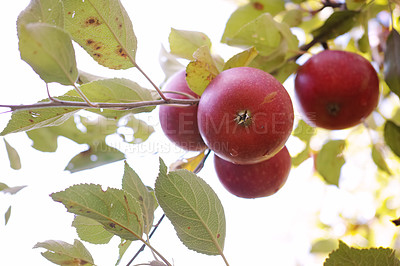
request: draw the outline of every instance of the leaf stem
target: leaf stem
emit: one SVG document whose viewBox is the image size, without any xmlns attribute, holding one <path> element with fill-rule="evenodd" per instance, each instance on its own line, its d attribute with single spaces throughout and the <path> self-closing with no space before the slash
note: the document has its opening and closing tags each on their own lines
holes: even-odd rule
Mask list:
<svg viewBox="0 0 400 266">
<path fill-rule="evenodd" d="M 160 89 L 151 79 L 139 66 L 129 53 L 128 52 L 128 56 L 130 60 L 139 71 L 150 83 L 152 85 L 163 100 L 167 101 L 168 99 L 163 93 Z"/>
<path fill-rule="evenodd" d="M 166 258 L 163 257 L 155 248 L 150 245 L 151 244 L 145 241 L 144 244 L 150 248 L 167 266 L 171 266 L 173 265 L 169 263 L 167 259 L 166 261 Z"/>
<path fill-rule="evenodd" d="M 80 88 L 75 85 L 77 84 L 75 84 L 73 85 L 75 90 L 80 96 L 89 106 L 94 108 L 98 108 L 97 104 L 91 102 L 80 89 Z"/>
</svg>

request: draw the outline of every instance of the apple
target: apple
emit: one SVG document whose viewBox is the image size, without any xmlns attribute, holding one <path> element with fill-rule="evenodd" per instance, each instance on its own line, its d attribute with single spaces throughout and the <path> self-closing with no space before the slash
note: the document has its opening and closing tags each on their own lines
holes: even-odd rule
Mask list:
<svg viewBox="0 0 400 266">
<path fill-rule="evenodd" d="M 275 155 L 285 144 L 292 131 L 294 115 L 292 102 L 287 92 L 280 82 L 271 75 L 259 69 L 248 67 L 238 67 L 223 71 L 213 79 L 202 94 L 198 107 L 198 119 L 199 131 L 208 147 L 225 160 L 240 164 L 250 164 L 263 161 Z"/>
<path fill-rule="evenodd" d="M 162 130 L 169 140 L 179 147 L 189 151 L 198 151 L 207 148 L 198 130 L 197 115 L 198 106 L 188 106 L 164 105 L 159 107 L 159 118 Z M 186 80 L 186 74 L 185 70 L 181 70 L 169 78 L 163 89 L 165 91 L 164 95 L 170 98 L 179 99 L 187 99 L 188 97 L 181 94 L 171 93 L 167 91 L 179 92 L 190 95 L 198 99 L 200 96 L 194 93 L 188 86 Z"/>
<path fill-rule="evenodd" d="M 222 159 L 216 155 L 214 157 L 214 165 L 218 177 L 223 186 L 231 193 L 239 197 L 246 198 L 256 198 L 269 196 L 274 194 L 285 184 L 291 169 L 291 157 L 285 145 L 277 154 L 271 158 L 261 162 L 253 164 L 248 164 L 244 165 L 234 164 L 228 161 Z"/>
<path fill-rule="evenodd" d="M 379 97 L 379 80 L 376 72 L 370 62 L 361 56 L 351 52 L 335 50 L 325 50 L 313 56 L 304 64 L 299 68 L 295 80 L 295 94 L 306 121 L 314 126 L 331 130 L 343 129 L 351 127 L 360 123 L 374 110 L 378 103 Z"/>
</svg>

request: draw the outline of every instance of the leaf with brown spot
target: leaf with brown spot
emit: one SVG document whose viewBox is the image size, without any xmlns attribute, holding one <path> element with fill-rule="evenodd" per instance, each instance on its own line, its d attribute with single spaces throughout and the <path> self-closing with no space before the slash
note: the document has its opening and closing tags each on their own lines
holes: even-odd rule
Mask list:
<svg viewBox="0 0 400 266">
<path fill-rule="evenodd" d="M 125 239 L 132 240 L 142 239 L 144 224 L 142 211 L 139 202 L 131 195 L 123 190 L 111 188 L 103 191 L 100 185 L 88 184 L 81 184 L 72 186 L 63 191 L 51 194 L 52 199 L 65 205 L 68 211 L 72 213 L 90 218 L 102 224 L 106 230 Z"/>
<path fill-rule="evenodd" d="M 201 47 L 204 46 L 211 47 L 211 42 L 208 36 L 201 32 L 191 31 L 179 30 L 172 28 L 169 37 L 169 41 L 171 53 L 172 54 L 185 58 L 189 60 L 193 60 L 194 58 L 193 54 Z"/>
<path fill-rule="evenodd" d="M 237 67 L 244 67 L 249 65 L 254 58 L 258 55 L 258 51 L 253 47 L 249 48 L 244 51 L 237 54 L 232 57 L 226 62 L 224 66 L 224 70 Z"/>
<path fill-rule="evenodd" d="M 133 29 L 132 23 L 126 11 L 119 0 L 87 0 L 83 1 L 69 0 L 64 0 L 65 19 L 65 27 L 75 41 L 84 48 L 93 59 L 103 66 L 113 69 L 127 69 L 133 67 L 135 58 L 137 47 L 137 41 Z"/>
<path fill-rule="evenodd" d="M 82 108 L 69 108 L 58 107 L 54 108 L 47 108 L 27 110 L 14 111 L 6 127 L 0 134 L 1 137 L 7 134 L 26 131 L 39 128 L 51 126 L 56 126 L 61 124 L 64 122 L 76 112 Z M 82 99 L 78 97 L 70 97 L 63 96 L 56 98 L 60 100 L 71 101 L 82 101 Z M 41 101 L 42 102 L 48 101 L 48 99 Z"/>
<path fill-rule="evenodd" d="M 52 262 L 59 265 L 72 265 L 76 266 L 83 265 L 87 266 L 94 265 L 94 261 L 90 253 L 86 248 L 79 240 L 75 240 L 72 245 L 63 241 L 49 240 L 44 242 L 40 242 L 35 245 L 34 248 L 44 248 L 48 250 L 42 253 L 43 257 Z"/>
<path fill-rule="evenodd" d="M 201 46 L 193 55 L 195 59 L 188 64 L 186 70 L 186 80 L 190 89 L 196 93 L 196 94 L 201 95 L 210 82 L 220 73 L 213 58 L 210 51 L 209 47 L 205 46 Z"/>
</svg>

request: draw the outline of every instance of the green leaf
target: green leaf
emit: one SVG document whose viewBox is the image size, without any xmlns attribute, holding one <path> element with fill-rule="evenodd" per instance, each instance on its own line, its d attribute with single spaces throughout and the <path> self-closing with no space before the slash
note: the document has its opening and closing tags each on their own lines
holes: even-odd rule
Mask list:
<svg viewBox="0 0 400 266">
<path fill-rule="evenodd" d="M 15 194 L 19 192 L 21 190 L 27 186 L 21 186 L 9 187 L 3 183 L 0 183 L 0 191 L 4 193 Z"/>
<path fill-rule="evenodd" d="M 300 9 L 290 9 L 292 10 L 288 10 L 284 15 L 282 22 L 288 24 L 289 27 L 295 27 L 299 26 L 302 22 L 303 18 L 303 15 L 304 11 Z"/>
<path fill-rule="evenodd" d="M 249 47 L 254 46 L 259 53 L 257 57 L 250 63 L 250 66 L 261 69 L 267 72 L 271 73 L 278 70 L 285 65 L 286 61 L 298 53 L 298 39 L 291 31 L 289 27 L 286 23 L 278 23 L 270 14 L 265 13 L 245 25 L 227 42 L 228 44 L 243 47 Z"/>
<path fill-rule="evenodd" d="M 393 152 L 395 154 L 399 157 L 400 157 L 400 127 L 398 126 L 393 122 L 389 120 L 387 120 L 384 127 L 384 136 L 385 142 L 390 148 Z"/>
<path fill-rule="evenodd" d="M 41 22 L 64 28 L 64 13 L 63 4 L 61 0 L 31 0 L 29 5 L 20 13 L 17 23 L 18 27 L 21 25 L 25 25 L 36 22 Z"/>
<path fill-rule="evenodd" d="M 0 191 L 2 191 L 10 187 L 4 183 L 0 182 Z"/>
<path fill-rule="evenodd" d="M 121 243 L 118 245 L 119 253 L 118 259 L 115 265 L 118 265 L 120 262 L 123 256 L 131 244 L 132 242 L 133 241 L 121 239 Z"/>
<path fill-rule="evenodd" d="M 311 152 L 309 143 L 307 143 L 305 148 L 301 152 L 296 155 L 292 157 L 292 164 L 294 167 L 298 166 L 302 163 L 309 158 L 310 158 Z"/>
<path fill-rule="evenodd" d="M 70 244 L 63 241 L 47 240 L 49 241 L 41 242 L 37 243 L 33 248 L 44 248 L 48 250 L 41 254 L 48 260 L 55 264 L 63 266 L 72 265 L 95 265 L 92 257 L 88 250 L 85 247 L 79 240 L 75 240 L 73 245 Z"/>
<path fill-rule="evenodd" d="M 314 134 L 315 136 L 315 131 L 317 130 L 313 127 L 309 125 L 303 120 L 299 120 L 299 121 L 296 128 L 294 129 L 292 134 L 304 142 L 310 142 L 311 139 Z"/>
<path fill-rule="evenodd" d="M 9 207 L 4 215 L 5 219 L 5 224 L 6 226 L 10 218 L 11 214 L 11 206 L 9 206 Z"/>
<path fill-rule="evenodd" d="M 190 89 L 196 93 L 196 94 L 201 95 L 210 82 L 219 74 L 219 71 L 214 60 L 213 59 L 210 52 L 209 47 L 203 46 L 198 49 L 193 55 L 195 59 L 188 64 L 186 70 L 186 80 Z"/>
<path fill-rule="evenodd" d="M 338 248 L 338 241 L 335 239 L 320 239 L 322 240 L 318 240 L 312 244 L 311 253 L 328 253 L 333 251 L 331 250 L 334 250 Z"/>
<path fill-rule="evenodd" d="M 357 46 L 358 44 L 359 50 L 363 53 L 368 53 L 370 50 L 370 46 L 368 33 L 369 32 L 365 31 L 361 38 L 357 41 Z"/>
<path fill-rule="evenodd" d="M 48 127 L 38 129 L 27 132 L 28 137 L 33 141 L 33 146 L 34 148 L 44 152 L 54 152 L 57 148 L 57 140 L 59 136 L 65 137 L 79 144 L 85 144 L 89 145 L 88 150 L 80 153 L 73 158 L 67 165 L 66 170 L 73 172 L 75 172 L 92 168 L 124 159 L 125 155 L 118 150 L 107 145 L 105 141 L 107 136 L 116 133 L 117 129 L 117 121 L 103 118 L 102 116 L 98 116 L 97 119 L 90 120 L 80 116 L 80 124 L 86 129 L 83 131 L 79 130 L 75 122 L 75 117 L 72 117 L 62 124 L 58 126 Z"/>
<path fill-rule="evenodd" d="M 161 175 L 166 176 L 168 172 L 168 168 L 165 164 L 163 160 L 160 157 L 159 159 L 159 164 L 160 162 L 159 171 L 159 175 Z"/>
<path fill-rule="evenodd" d="M 88 184 L 81 184 L 72 186 L 63 191 L 51 194 L 52 199 L 65 205 L 68 211 L 75 214 L 84 216 L 95 220 L 102 224 L 106 230 L 124 239 L 133 240 L 142 239 L 143 231 L 143 221 L 141 208 L 139 202 L 128 193 L 122 190 L 111 188 L 103 191 L 100 185 Z"/>
<path fill-rule="evenodd" d="M 19 155 L 17 151 L 7 142 L 5 138 L 4 137 L 4 141 L 10 164 L 10 167 L 15 170 L 17 170 L 21 169 L 21 163 Z"/>
<path fill-rule="evenodd" d="M 101 142 L 96 144 L 92 144 L 89 149 L 78 154 L 71 159 L 67 165 L 65 169 L 72 173 L 76 173 L 76 172 L 90 169 L 125 159 L 125 154 L 114 148 L 109 146 L 105 142 Z"/>
<path fill-rule="evenodd" d="M 165 164 L 160 163 L 160 172 L 155 185 L 155 191 L 159 204 L 173 225 L 180 239 L 188 248 L 204 254 L 213 255 L 223 255 L 222 251 L 224 246 L 225 234 L 226 228 L 224 211 L 220 201 L 211 187 L 193 173 L 183 169 L 170 172 L 167 175 Z"/>
<path fill-rule="evenodd" d="M 227 44 L 241 47 L 245 47 L 254 46 L 258 52 L 262 55 L 266 56 L 272 54 L 277 48 L 281 42 L 282 37 L 278 28 L 272 16 L 267 13 L 265 13 L 243 26 L 239 30 L 232 38 L 227 41 Z"/>
<path fill-rule="evenodd" d="M 375 145 L 373 145 L 372 148 L 372 159 L 379 169 L 385 172 L 390 175 L 392 174 L 390 170 L 380 149 Z"/>
<path fill-rule="evenodd" d="M 266 0 L 253 1 L 251 3 L 238 7 L 231 15 L 226 25 L 222 38 L 221 42 L 228 43 L 233 36 L 235 36 L 240 29 L 246 24 L 255 19 L 263 13 L 267 12 L 273 16 L 285 9 L 284 5 L 284 1 L 278 0 L 272 0 L 274 1 Z"/>
<path fill-rule="evenodd" d="M 164 46 L 161 46 L 161 48 L 159 54 L 159 63 L 165 75 L 165 81 L 168 80 L 171 76 L 185 67 L 183 64 L 178 61 L 178 56 L 172 54 L 167 51 Z"/>
<path fill-rule="evenodd" d="M 235 55 L 228 60 L 225 64 L 223 70 L 226 70 L 232 68 L 239 67 L 248 66 L 250 63 L 258 54 L 257 50 L 253 47 L 246 49 L 246 50 Z"/>
<path fill-rule="evenodd" d="M 295 73 L 299 67 L 299 66 L 296 62 L 292 61 L 286 61 L 284 65 L 280 66 L 279 68 L 274 70 L 269 73 L 274 76 L 279 82 L 284 83 L 289 77 L 291 75 Z"/>
<path fill-rule="evenodd" d="M 66 122 L 62 124 L 62 125 L 53 127 L 47 127 L 31 130 L 26 132 L 27 136 L 32 140 L 32 147 L 37 150 L 44 152 L 54 152 L 57 150 L 58 146 L 57 140 L 61 133 L 56 133 L 56 129 L 60 128 L 64 128 L 69 130 L 73 129 L 77 130 L 74 123 L 73 124 L 74 128 L 68 128 L 64 126 L 64 124 L 72 124 L 71 122 L 69 123 Z M 69 121 L 74 121 L 72 120 L 66 120 Z"/>
<path fill-rule="evenodd" d="M 324 266 L 334 266 L 338 265 L 345 266 L 379 266 L 383 265 L 388 266 L 396 266 L 400 265 L 400 261 L 396 258 L 395 251 L 389 248 L 379 248 L 359 249 L 352 247 L 350 247 L 343 242 L 339 240 L 339 248 L 331 253 L 324 263 Z"/>
<path fill-rule="evenodd" d="M 97 80 L 81 85 L 80 89 L 90 101 L 94 102 L 113 103 L 127 103 L 156 100 L 155 98 L 150 90 L 144 88 L 135 82 L 122 78 L 115 78 L 113 79 L 105 79 Z M 130 113 L 151 112 L 156 106 L 149 106 L 147 107 L 136 108 L 126 111 L 119 111 L 108 109 L 101 110 L 97 109 L 89 109 L 88 111 L 94 112 L 106 117 L 116 119 Z M 65 96 L 79 97 L 78 93 L 73 89 L 65 94 Z"/>
<path fill-rule="evenodd" d="M 337 11 L 332 14 L 325 22 L 322 26 L 312 31 L 314 38 L 320 42 L 324 42 L 337 37 L 347 32 L 353 28 L 356 24 L 359 13 L 358 11 L 346 10 L 341 11 Z"/>
<path fill-rule="evenodd" d="M 103 77 L 91 74 L 81 70 L 78 70 L 78 78 L 77 83 L 81 85 L 87 83 L 107 78 Z"/>
<path fill-rule="evenodd" d="M 310 142 L 313 135 L 315 135 L 315 128 L 314 128 L 309 125 L 303 120 L 299 120 L 297 125 L 295 129 L 293 130 L 292 135 L 296 137 L 303 141 L 306 145 L 303 151 L 302 151 L 292 158 L 292 162 L 293 166 L 297 166 L 299 165 L 310 157 L 311 153 Z"/>
<path fill-rule="evenodd" d="M 12 114 L 11 118 L 6 127 L 0 134 L 1 137 L 7 134 L 26 131 L 50 126 L 57 126 L 61 124 L 71 117 L 75 113 L 81 109 L 81 108 L 56 107 L 54 108 L 46 108 L 26 110 L 14 111 Z M 57 97 L 57 99 L 64 100 L 79 101 L 83 101 L 79 98 L 75 97 Z M 48 101 L 48 99 L 41 101 L 43 102 Z"/>
<path fill-rule="evenodd" d="M 338 186 L 340 177 L 341 167 L 345 164 L 345 159 L 343 155 L 343 151 L 346 145 L 346 140 L 332 140 L 323 145 L 316 158 L 316 166 L 315 164 L 316 169 L 328 184 L 330 184 Z"/>
<path fill-rule="evenodd" d="M 131 60 L 135 60 L 135 56 L 137 48 L 137 41 L 133 29 L 132 23 L 126 11 L 119 0 L 87 0 L 83 1 L 69 0 L 64 0 L 65 20 L 65 28 L 71 34 L 74 41 L 75 41 L 87 51 L 90 56 L 101 65 L 113 69 L 127 69 L 135 66 Z"/>
<path fill-rule="evenodd" d="M 82 216 L 76 215 L 72 224 L 76 229 L 78 235 L 81 240 L 94 244 L 105 244 L 109 242 L 114 235 L 111 233 L 105 230 L 102 224 L 92 219 Z"/>
<path fill-rule="evenodd" d="M 24 25 L 19 25 L 18 30 L 19 44 L 19 48 L 22 60 L 26 61 L 33 69 L 46 83 L 57 82 L 66 85 L 71 85 L 75 83 L 78 76 L 78 72 L 75 59 L 75 53 L 70 36 L 63 29 L 50 24 L 38 22 L 40 23 L 31 23 Z"/>
<path fill-rule="evenodd" d="M 58 145 L 57 140 L 59 136 L 63 136 L 76 142 L 80 144 L 96 142 L 96 141 L 104 139 L 104 133 L 109 134 L 111 133 L 108 130 L 112 127 L 108 124 L 104 124 L 104 120 L 100 119 L 96 121 L 99 128 L 108 129 L 107 132 L 101 131 L 103 138 L 99 138 L 95 133 L 89 132 L 83 132 L 76 127 L 75 121 L 75 117 L 71 117 L 60 125 L 56 126 L 52 126 L 31 130 L 27 132 L 28 137 L 33 141 L 32 147 L 40 151 L 45 152 L 52 152 L 56 151 Z M 83 124 L 87 124 L 86 120 L 83 120 Z"/>
<path fill-rule="evenodd" d="M 142 210 L 144 223 L 144 233 L 149 234 L 151 229 L 153 225 L 155 205 L 155 201 L 153 196 L 142 182 L 141 180 L 134 170 L 125 162 L 124 173 L 122 182 L 122 186 L 123 190 L 127 192 L 133 196 L 140 204 Z"/>
<path fill-rule="evenodd" d="M 365 5 L 367 1 L 365 0 L 348 0 L 344 1 L 346 2 L 346 7 L 350 10 L 358 10 Z"/>
<path fill-rule="evenodd" d="M 391 91 L 400 97 L 400 36 L 398 32 L 393 28 L 388 37 L 386 44 L 387 47 L 384 54 L 384 78 Z"/>
<path fill-rule="evenodd" d="M 124 124 L 121 126 L 123 126 L 132 130 L 134 132 L 131 134 L 125 133 L 120 135 L 126 143 L 138 144 L 143 142 L 147 140 L 151 134 L 155 131 L 153 126 L 149 125 L 145 122 L 142 120 L 135 118 L 135 116 L 130 114 L 130 115 L 125 116 L 123 119 Z"/>
<path fill-rule="evenodd" d="M 171 53 L 180 57 L 185 58 L 189 60 L 193 60 L 193 53 L 201 47 L 204 46 L 211 48 L 211 42 L 208 36 L 201 32 L 194 31 L 178 30 L 171 27 L 171 31 L 169 35 L 169 39 L 170 49 Z"/>
</svg>

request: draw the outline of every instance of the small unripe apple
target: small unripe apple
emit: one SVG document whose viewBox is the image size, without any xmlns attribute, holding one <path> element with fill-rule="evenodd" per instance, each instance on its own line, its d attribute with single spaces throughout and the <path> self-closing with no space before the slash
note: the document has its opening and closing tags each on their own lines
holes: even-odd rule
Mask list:
<svg viewBox="0 0 400 266">
<path fill-rule="evenodd" d="M 255 164 L 240 165 L 229 162 L 222 159 L 216 155 L 214 157 L 214 165 L 218 177 L 223 186 L 231 193 L 239 197 L 248 198 L 256 198 L 269 196 L 275 194 L 285 183 L 291 170 L 291 157 L 285 145 L 276 155 L 269 159 Z"/>
<path fill-rule="evenodd" d="M 159 107 L 159 118 L 162 129 L 164 133 L 168 138 L 168 139 L 180 148 L 191 151 L 197 151 L 205 149 L 207 147 L 202 139 L 198 129 L 197 116 L 197 106 L 180 106 L 164 105 Z M 185 70 L 181 70 L 173 75 L 166 83 L 163 90 L 167 92 L 163 94 L 170 98 L 179 99 L 188 99 L 187 96 L 175 93 L 169 93 L 168 91 L 178 92 L 190 95 L 197 99 L 201 98 L 189 88 L 186 81 L 186 74 Z"/>
<path fill-rule="evenodd" d="M 248 67 L 238 67 L 223 71 L 212 80 L 203 93 L 200 100 L 198 110 L 198 117 L 199 131 L 208 147 L 220 157 L 231 162 L 241 164 L 251 164 L 265 160 L 276 154 L 285 144 L 292 131 L 294 115 L 292 103 L 289 95 L 280 82 L 271 75 L 259 69 Z"/>
<path fill-rule="evenodd" d="M 295 94 L 307 122 L 315 126 L 331 130 L 348 128 L 360 123 L 374 110 L 378 103 L 379 97 L 379 80 L 376 72 L 370 62 L 361 56 L 355 53 L 345 51 L 331 50 L 326 50 L 313 56 L 303 65 L 299 68 L 295 81 Z"/>
</svg>

